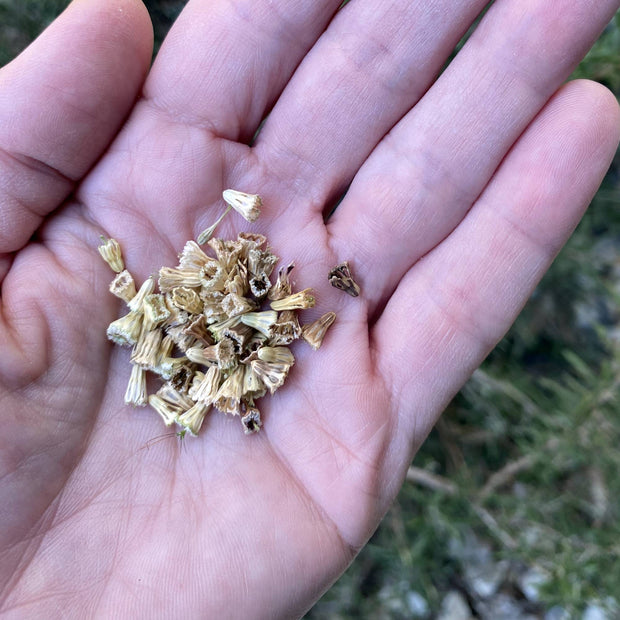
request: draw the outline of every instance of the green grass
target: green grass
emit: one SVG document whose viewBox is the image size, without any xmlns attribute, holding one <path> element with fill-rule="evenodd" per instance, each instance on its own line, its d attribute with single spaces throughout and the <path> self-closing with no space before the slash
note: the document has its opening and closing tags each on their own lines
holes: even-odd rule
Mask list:
<svg viewBox="0 0 620 620">
<path fill-rule="evenodd" d="M 513 567 L 537 567 L 548 576 L 536 608 L 539 612 L 559 603 L 575 618 L 588 602 L 616 595 L 620 581 L 620 506 L 620 433 L 618 397 L 620 378 L 620 254 L 620 161 L 617 157 L 586 217 L 533 296 L 513 328 L 458 395 L 415 459 L 416 471 L 437 476 L 424 483 L 407 482 L 380 528 L 347 572 L 309 614 L 307 618 L 410 618 L 411 591 L 417 591 L 436 610 L 447 590 L 464 588 L 464 567 L 453 551 L 454 542 L 474 535 L 491 546 L 494 560 L 509 559 Z M 0 64 L 15 56 L 68 3 L 63 0 L 0 0 Z M 574 75 L 599 80 L 620 95 L 620 18 L 618 14 Z M 147 1 L 155 23 L 156 38 L 159 42 L 185 2 Z"/>
</svg>

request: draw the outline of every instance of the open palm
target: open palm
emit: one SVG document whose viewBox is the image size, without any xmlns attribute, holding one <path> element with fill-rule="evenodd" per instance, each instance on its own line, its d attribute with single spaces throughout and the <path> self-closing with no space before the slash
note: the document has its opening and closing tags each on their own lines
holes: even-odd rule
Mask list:
<svg viewBox="0 0 620 620">
<path fill-rule="evenodd" d="M 609 163 L 618 141 L 618 111 L 614 98 L 597 84 L 578 82 L 559 88 L 620 4 L 615 0 L 498 0 L 448 69 L 435 79 L 453 47 L 487 3 L 481 0 L 429 2 L 354 0 L 337 13 L 340 1 L 191 0 L 169 36 L 145 83 L 152 47 L 147 12 L 138 0 L 79 0 L 0 76 L 0 278 L 2 282 L 0 341 L 0 609 L 17 617 L 285 617 L 302 613 L 341 572 L 370 535 L 399 489 L 409 461 L 448 401 L 508 327 L 587 206 Z M 227 186 L 263 196 L 262 218 L 251 227 L 233 213 L 217 233 L 227 237 L 242 229 L 265 233 L 283 262 L 295 261 L 296 288 L 315 287 L 318 314 L 334 309 L 339 316 L 318 354 L 298 343 L 296 364 L 284 388 L 262 405 L 264 429 L 246 438 L 238 421 L 212 412 L 199 438 L 186 440 L 182 451 L 172 439 L 147 447 L 163 428 L 155 413 L 122 404 L 129 371 L 127 350 L 112 350 L 104 331 L 121 309 L 107 289 L 112 274 L 97 254 L 100 233 L 120 240 L 128 268 L 139 281 L 176 260 L 177 253 L 222 211 L 221 192 Z M 345 259 L 352 262 L 363 294 L 350 298 L 327 285 L 327 270 Z M 325 225 L 325 217 L 347 187 L 346 196 Z M 252 146 L 248 146 L 266 113 L 271 112 Z"/>
</svg>

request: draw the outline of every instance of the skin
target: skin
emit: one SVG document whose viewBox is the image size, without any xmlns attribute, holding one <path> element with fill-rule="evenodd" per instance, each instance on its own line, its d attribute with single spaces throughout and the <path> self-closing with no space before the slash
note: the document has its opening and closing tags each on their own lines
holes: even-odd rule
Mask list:
<svg viewBox="0 0 620 620">
<path fill-rule="evenodd" d="M 190 0 L 149 72 L 153 36 L 147 12 L 138 0 L 75 0 L 33 45 L 0 72 L 0 419 L 0 608 L 8 617 L 292 617 L 302 614 L 343 571 L 374 530 L 402 484 L 408 464 L 447 403 L 509 327 L 592 198 L 616 150 L 620 126 L 617 102 L 605 88 L 585 80 L 562 85 L 620 5 L 612 0 L 497 0 L 455 61 L 436 79 L 452 48 L 485 5 L 483 1 L 354 0 L 334 16 L 341 0 Z M 238 420 L 215 413 L 206 420 L 201 437 L 148 443 L 165 428 L 155 413 L 123 405 L 130 353 L 107 342 L 104 328 L 125 310 L 106 290 L 113 274 L 96 253 L 100 233 L 119 240 L 129 268 L 139 282 L 163 265 L 174 265 L 180 248 L 222 213 L 221 190 L 229 187 L 263 195 L 263 217 L 253 226 L 231 213 L 217 233 L 225 237 L 244 229 L 265 233 L 284 264 L 294 259 L 296 288 L 315 287 L 319 302 L 306 321 L 332 309 L 339 315 L 318 354 L 301 342 L 295 348 L 297 363 L 284 388 L 261 404 L 265 429 L 253 437 L 244 436 Z M 363 290 L 356 300 L 327 285 L 326 272 L 348 259 Z M 346 197 L 325 225 L 323 216 L 350 184 Z M 268 111 L 270 115 L 251 147 L 250 140 Z"/>
</svg>

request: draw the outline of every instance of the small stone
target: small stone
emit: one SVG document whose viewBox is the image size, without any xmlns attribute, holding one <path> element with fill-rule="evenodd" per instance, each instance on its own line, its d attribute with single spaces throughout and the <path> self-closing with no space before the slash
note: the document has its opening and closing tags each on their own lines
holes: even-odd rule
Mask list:
<svg viewBox="0 0 620 620">
<path fill-rule="evenodd" d="M 460 592 L 453 590 L 448 593 L 443 599 L 437 620 L 470 620 L 473 618 L 471 610 L 465 598 Z"/>
<path fill-rule="evenodd" d="M 547 583 L 550 577 L 544 572 L 536 568 L 531 568 L 518 577 L 518 586 L 526 599 L 532 602 L 538 602 L 540 598 L 540 588 Z"/>
<path fill-rule="evenodd" d="M 424 617 L 428 615 L 430 611 L 429 605 L 424 597 L 419 593 L 415 591 L 409 591 L 406 595 L 406 600 L 410 613 L 415 617 Z"/>
<path fill-rule="evenodd" d="M 568 611 L 562 607 L 556 605 L 551 608 L 546 612 L 544 616 L 544 620 L 570 620 L 570 615 Z"/>
<path fill-rule="evenodd" d="M 582 620 L 611 620 L 611 618 L 608 614 L 604 608 L 597 604 L 591 603 L 587 607 L 582 617 Z"/>
</svg>

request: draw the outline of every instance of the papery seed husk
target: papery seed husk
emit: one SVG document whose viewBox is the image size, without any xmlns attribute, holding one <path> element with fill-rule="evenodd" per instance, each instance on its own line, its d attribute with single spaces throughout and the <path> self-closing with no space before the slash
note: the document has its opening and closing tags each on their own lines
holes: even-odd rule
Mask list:
<svg viewBox="0 0 620 620">
<path fill-rule="evenodd" d="M 186 354 L 190 360 L 196 363 L 207 366 L 216 365 L 222 370 L 226 370 L 234 366 L 236 362 L 235 346 L 233 342 L 230 338 L 223 338 L 217 344 L 206 347 L 193 347 L 187 350 Z"/>
<path fill-rule="evenodd" d="M 202 312 L 203 308 L 203 301 L 195 290 L 188 287 L 180 286 L 172 289 L 172 300 L 173 304 L 191 314 L 198 314 Z"/>
<path fill-rule="evenodd" d="M 177 409 L 181 412 L 187 411 L 195 402 L 185 393 L 180 392 L 171 382 L 165 382 L 156 393 L 157 396 L 162 399 L 173 408 Z"/>
<path fill-rule="evenodd" d="M 240 415 L 240 401 L 243 394 L 243 380 L 245 371 L 243 366 L 238 366 L 222 383 L 216 395 L 215 407 L 224 413 L 235 415 Z"/>
<path fill-rule="evenodd" d="M 126 404 L 130 404 L 134 406 L 146 406 L 148 397 L 146 387 L 146 379 L 145 370 L 139 366 L 132 364 L 130 378 L 125 394 L 124 400 Z"/>
<path fill-rule="evenodd" d="M 230 317 L 238 316 L 248 312 L 254 311 L 258 307 L 256 303 L 249 299 L 241 296 L 234 293 L 230 293 L 223 298 L 221 306 L 225 313 Z"/>
<path fill-rule="evenodd" d="M 273 347 L 265 346 L 258 349 L 256 352 L 257 358 L 263 361 L 273 363 L 283 363 L 292 366 L 296 362 L 291 350 L 284 346 Z"/>
<path fill-rule="evenodd" d="M 195 268 L 191 267 L 182 268 L 162 267 L 159 272 L 159 288 L 162 293 L 167 293 L 178 287 L 194 288 L 198 288 L 202 285 L 201 278 L 202 268 Z"/>
<path fill-rule="evenodd" d="M 301 336 L 301 327 L 296 312 L 291 310 L 285 310 L 279 314 L 277 322 L 272 326 L 268 343 L 271 346 L 279 346 L 288 345 Z"/>
<path fill-rule="evenodd" d="M 282 386 L 287 376 L 290 369 L 290 365 L 282 363 L 271 363 L 259 359 L 249 362 L 253 369 L 272 394 L 280 387 Z"/>
<path fill-rule="evenodd" d="M 269 289 L 268 298 L 271 300 L 279 300 L 289 296 L 292 292 L 292 285 L 290 281 L 289 276 L 294 267 L 294 263 L 291 263 L 286 267 L 281 268 L 278 273 L 278 277 L 275 284 Z"/>
<path fill-rule="evenodd" d="M 248 275 L 247 268 L 242 263 L 238 262 L 229 272 L 224 292 L 236 294 L 243 297 L 249 291 L 248 282 Z"/>
<path fill-rule="evenodd" d="M 312 323 L 302 326 L 302 330 L 301 334 L 302 338 L 316 350 L 321 346 L 324 337 L 329 327 L 332 325 L 336 318 L 336 314 L 333 312 L 328 312 Z"/>
<path fill-rule="evenodd" d="M 166 306 L 170 312 L 170 316 L 166 320 L 164 325 L 167 329 L 168 327 L 185 326 L 190 320 L 190 314 L 186 311 L 180 308 L 173 303 L 171 293 L 166 293 L 164 296 Z"/>
<path fill-rule="evenodd" d="M 123 270 L 117 274 L 111 283 L 109 289 L 112 294 L 128 303 L 137 293 L 134 280 L 129 271 Z"/>
<path fill-rule="evenodd" d="M 104 260 L 114 272 L 119 273 L 124 270 L 124 264 L 119 243 L 114 238 L 107 239 L 101 235 L 102 244 L 98 246 L 98 251 Z"/>
<path fill-rule="evenodd" d="M 209 331 L 206 318 L 204 314 L 200 314 L 195 318 L 189 324 L 185 326 L 183 331 L 186 335 L 195 337 L 194 338 L 206 346 L 214 345 L 214 342 Z"/>
<path fill-rule="evenodd" d="M 235 190 L 228 189 L 224 191 L 222 196 L 225 202 L 241 215 L 249 222 L 253 222 L 257 220 L 260 215 L 260 210 L 262 206 L 262 201 L 259 195 L 249 194 Z"/>
<path fill-rule="evenodd" d="M 186 242 L 183 250 L 179 256 L 179 268 L 189 268 L 198 271 L 200 271 L 205 265 L 216 262 L 213 258 L 209 257 L 194 240 L 190 240 Z"/>
<path fill-rule="evenodd" d="M 328 279 L 331 285 L 341 290 L 354 297 L 360 296 L 360 288 L 353 278 L 351 272 L 349 263 L 346 261 L 329 270 Z"/>
<path fill-rule="evenodd" d="M 215 251 L 217 259 L 224 272 L 229 273 L 236 263 L 242 250 L 242 246 L 238 242 L 216 238 L 209 239 L 208 245 Z"/>
<path fill-rule="evenodd" d="M 202 402 L 197 402 L 187 411 L 182 415 L 177 418 L 177 423 L 188 430 L 192 435 L 197 436 L 199 431 L 210 408 L 210 406 Z"/>
<path fill-rule="evenodd" d="M 157 372 L 164 380 L 171 380 L 183 370 L 189 360 L 186 356 L 181 357 L 172 357 L 160 359 L 156 368 L 152 368 L 153 372 Z"/>
<path fill-rule="evenodd" d="M 265 298 L 269 291 L 271 286 L 271 283 L 268 277 L 264 274 L 257 276 L 252 276 L 249 280 L 250 291 L 257 300 L 261 300 Z"/>
<path fill-rule="evenodd" d="M 195 364 L 193 364 L 185 359 L 185 363 L 176 368 L 169 380 L 170 384 L 176 388 L 181 393 L 187 394 L 191 386 L 197 368 Z"/>
<path fill-rule="evenodd" d="M 278 300 L 271 301 L 271 308 L 276 311 L 305 309 L 313 307 L 315 304 L 315 298 L 312 289 L 308 288 L 283 298 Z"/>
<path fill-rule="evenodd" d="M 239 324 L 243 315 L 228 318 L 220 322 L 212 324 L 208 327 L 209 331 L 212 335 L 216 342 L 223 338 L 223 331 L 227 329 L 235 326 Z"/>
<path fill-rule="evenodd" d="M 266 243 L 268 239 L 263 235 L 258 233 L 242 232 L 238 232 L 238 240 L 244 244 L 244 248 L 248 250 L 255 248 L 261 249 Z M 247 259 L 247 252 L 244 257 Z"/>
<path fill-rule="evenodd" d="M 277 321 L 277 312 L 272 310 L 270 311 L 250 312 L 239 316 L 239 318 L 244 324 L 248 325 L 266 336 L 269 336 L 272 325 Z"/>
<path fill-rule="evenodd" d="M 192 386 L 189 393 L 190 397 L 197 401 L 203 402 L 207 404 L 211 404 L 215 401 L 222 379 L 222 371 L 216 366 L 211 366 L 203 376 L 202 380 Z"/>
<path fill-rule="evenodd" d="M 146 296 L 143 303 L 144 319 L 144 325 L 146 330 L 152 330 L 170 317 L 171 313 L 166 304 L 164 296 L 161 294 L 154 293 Z"/>
<path fill-rule="evenodd" d="M 240 355 L 245 349 L 247 344 L 254 332 L 252 328 L 243 324 L 241 324 L 230 328 L 226 328 L 222 330 L 223 340 L 229 339 L 233 342 L 235 355 Z"/>
<path fill-rule="evenodd" d="M 155 368 L 161 357 L 160 351 L 162 340 L 162 334 L 161 330 L 157 329 L 148 331 L 144 330 L 134 348 L 131 357 L 131 362 L 145 369 L 150 369 Z"/>
<path fill-rule="evenodd" d="M 128 302 L 128 306 L 130 310 L 135 311 L 142 311 L 142 305 L 146 296 L 152 294 L 155 288 L 155 282 L 153 278 L 149 276 L 145 281 L 140 288 L 134 297 Z"/>
<path fill-rule="evenodd" d="M 143 313 L 140 311 L 130 311 L 129 313 L 111 323 L 107 329 L 107 338 L 111 340 L 115 343 L 121 346 L 132 346 L 136 344 L 142 331 L 143 323 Z"/>
<path fill-rule="evenodd" d="M 218 261 L 214 261 L 201 268 L 200 273 L 201 292 L 214 291 L 223 292 L 225 288 L 227 279 L 227 273 Z"/>
<path fill-rule="evenodd" d="M 148 397 L 148 403 L 162 418 L 166 426 L 171 426 L 176 420 L 177 416 L 183 413 L 181 409 L 172 406 L 160 397 L 155 394 L 153 394 Z"/>
<path fill-rule="evenodd" d="M 248 407 L 245 414 L 241 417 L 241 421 L 246 435 L 255 433 L 259 431 L 262 427 L 262 423 L 261 419 L 260 412 L 257 408 L 253 407 Z"/>
<path fill-rule="evenodd" d="M 264 389 L 265 387 L 263 383 L 250 364 L 244 366 L 243 392 L 244 398 L 249 395 L 253 395 Z"/>
<path fill-rule="evenodd" d="M 278 257 L 271 253 L 270 249 L 263 250 L 257 249 L 251 249 L 248 254 L 248 269 L 249 273 L 255 276 L 264 275 L 269 278 L 278 260 Z"/>
</svg>

